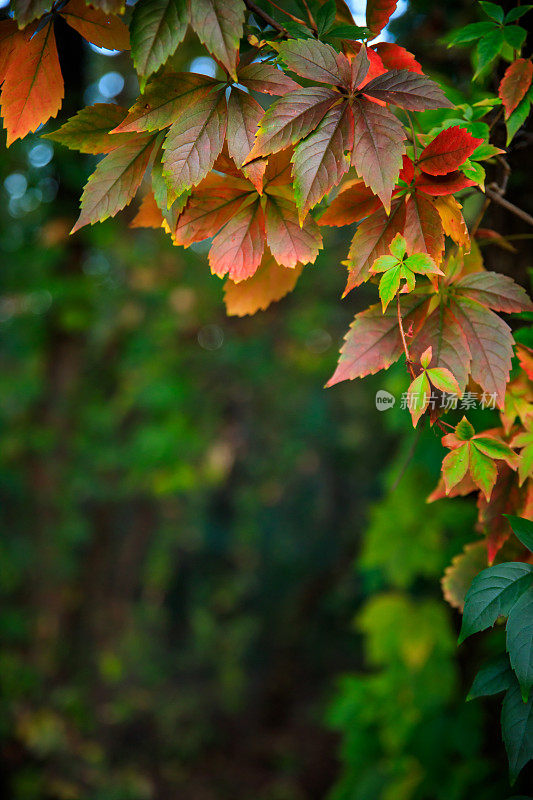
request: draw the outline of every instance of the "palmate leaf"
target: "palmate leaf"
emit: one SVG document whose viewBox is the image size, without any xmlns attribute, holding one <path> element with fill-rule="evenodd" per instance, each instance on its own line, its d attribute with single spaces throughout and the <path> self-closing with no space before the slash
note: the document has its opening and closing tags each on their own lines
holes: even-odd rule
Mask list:
<svg viewBox="0 0 533 800">
<path fill-rule="evenodd" d="M 191 108 L 187 114 L 182 116 L 172 125 L 164 141 L 163 173 L 174 192 L 179 195 L 187 189 L 198 184 L 212 168 L 215 161 L 222 149 L 226 133 L 227 121 L 227 109 L 224 91 L 204 97 Z"/>
<path fill-rule="evenodd" d="M 236 67 L 239 42 L 242 36 L 245 12 L 245 6 L 243 0 L 194 0 L 190 3 L 191 23 L 200 40 L 215 57 L 225 66 L 232 78 L 237 80 Z"/>
<path fill-rule="evenodd" d="M 388 211 L 392 194 L 402 165 L 402 157 L 405 152 L 405 131 L 396 117 L 387 109 L 363 98 L 355 100 L 352 105 L 354 120 L 354 142 L 352 154 L 352 163 L 357 173 L 381 200 Z"/>
<path fill-rule="evenodd" d="M 293 268 L 299 263 L 314 263 L 322 244 L 322 238 L 317 225 L 312 218 L 308 218 L 302 228 L 299 223 L 297 210 L 293 202 L 282 197 L 270 196 L 266 205 L 266 233 L 268 245 L 275 260 L 286 267 Z"/>
<path fill-rule="evenodd" d="M 263 211 L 258 200 L 254 200 L 232 217 L 215 238 L 209 253 L 209 262 L 212 273 L 222 277 L 227 274 L 232 281 L 239 282 L 252 276 L 256 271 L 261 261 L 265 245 L 265 224 Z"/>
<path fill-rule="evenodd" d="M 361 179 L 350 179 L 341 185 L 337 196 L 318 220 L 320 225 L 336 226 L 340 227 L 357 222 L 378 210 L 381 205 L 380 201 Z"/>
<path fill-rule="evenodd" d="M 438 265 L 441 261 L 444 250 L 444 235 L 440 216 L 433 203 L 418 192 L 414 192 L 406 201 L 406 217 L 404 235 L 409 247 L 412 252 L 424 252 L 429 254 Z"/>
<path fill-rule="evenodd" d="M 351 290 L 370 278 L 370 269 L 377 258 L 388 253 L 389 247 L 396 234 L 403 231 L 405 222 L 405 203 L 403 198 L 394 202 L 391 207 L 391 211 L 388 217 L 383 207 L 365 219 L 359 226 L 352 241 L 348 255 L 348 259 L 345 263 L 349 270 L 347 284 L 344 292 L 344 296 Z"/>
<path fill-rule="evenodd" d="M 433 175 L 443 175 L 455 171 L 473 153 L 479 145 L 483 143 L 483 139 L 473 137 L 466 129 L 459 126 L 451 126 L 440 133 L 421 152 L 417 162 L 423 172 Z"/>
<path fill-rule="evenodd" d="M 530 587 L 517 601 L 510 610 L 506 628 L 506 645 L 512 667 L 517 677 L 521 687 L 524 700 L 527 700 L 533 684 L 533 587 Z"/>
<path fill-rule="evenodd" d="M 228 104 L 227 143 L 229 154 L 233 159 L 237 167 L 241 168 L 253 145 L 257 128 L 264 112 L 258 102 L 249 94 L 235 87 L 231 91 Z M 243 172 L 250 180 L 259 192 L 261 192 L 266 165 L 266 159 L 258 159 L 242 168 Z"/>
<path fill-rule="evenodd" d="M 99 47 L 104 47 L 109 49 L 126 50 L 130 48 L 129 32 L 127 26 L 115 15 L 108 15 L 99 9 L 88 6 L 84 0 L 70 0 L 65 7 L 61 10 L 61 14 L 68 24 L 77 31 L 88 41 Z"/>
<path fill-rule="evenodd" d="M 495 272 L 480 272 L 466 275 L 453 284 L 455 294 L 472 299 L 491 309 L 508 313 L 514 313 L 533 310 L 533 304 L 524 289 L 513 281 L 510 277 Z"/>
<path fill-rule="evenodd" d="M 340 359 L 335 372 L 326 385 L 329 387 L 341 381 L 366 376 L 387 368 L 399 358 L 403 350 L 396 307 L 389 307 L 384 315 L 379 303 L 356 315 L 345 337 L 345 341 L 341 349 Z M 426 306 L 426 297 L 411 294 L 401 299 L 401 312 L 404 326 L 408 328 L 412 325 L 415 332 L 424 318 Z"/>
<path fill-rule="evenodd" d="M 52 23 L 48 23 L 43 29 L 34 34 L 35 24 L 18 34 L 13 40 L 1 96 L 1 111 L 7 133 L 7 147 L 18 138 L 23 138 L 29 133 L 34 131 L 51 117 L 55 117 L 60 108 L 64 94 L 62 77 Z"/>
<path fill-rule="evenodd" d="M 317 128 L 295 147 L 293 158 L 294 190 L 296 202 L 299 210 L 300 222 L 304 220 L 310 208 L 316 205 L 333 187 L 339 183 L 349 167 L 349 158 L 345 153 L 351 150 L 353 143 L 353 117 L 348 103 L 335 105 L 327 112 Z"/>
<path fill-rule="evenodd" d="M 516 679 L 506 694 L 503 701 L 501 719 L 503 737 L 508 757 L 511 782 L 514 783 L 524 766 L 532 759 L 533 749 L 533 694 L 525 704 L 522 699 L 520 687 Z"/>
<path fill-rule="evenodd" d="M 454 107 L 436 83 L 424 75 L 420 75 L 407 70 L 390 70 L 365 84 L 361 90 L 364 94 L 408 110 L 419 111 L 450 107 Z"/>
<path fill-rule="evenodd" d="M 286 148 L 294 144 L 314 130 L 318 125 L 327 111 L 339 98 L 339 94 L 329 87 L 308 87 L 289 93 L 272 104 L 265 113 L 258 130 L 255 144 L 247 159 L 248 162 L 260 156 L 265 156 Z"/>
<path fill-rule="evenodd" d="M 509 562 L 486 568 L 475 577 L 466 595 L 459 643 L 463 642 L 468 636 L 482 631 L 494 625 L 498 617 L 508 615 L 511 609 L 524 592 L 533 584 L 533 565 L 522 562 Z"/>
<path fill-rule="evenodd" d="M 126 118 L 114 131 L 118 133 L 127 132 L 139 132 L 161 130 L 170 125 L 179 118 L 188 113 L 189 109 L 212 92 L 217 85 L 217 81 L 207 76 L 191 73 L 168 73 L 150 81 L 144 92 L 130 109 Z"/>
<path fill-rule="evenodd" d="M 283 72 L 271 64 L 259 62 L 254 62 L 238 69 L 238 77 L 239 83 L 244 85 L 250 90 L 271 95 L 282 96 L 291 91 L 297 90 L 301 88 L 299 85 Z"/>
<path fill-rule="evenodd" d="M 260 266 L 252 277 L 238 283 L 228 280 L 224 285 L 224 300 L 226 307 L 226 311 L 229 316 L 238 316 L 253 315 L 259 310 L 264 310 L 274 302 L 278 301 L 293 290 L 303 269 L 301 265 L 292 268 L 282 267 L 266 252 Z"/>
<path fill-rule="evenodd" d="M 333 86 L 344 84 L 346 89 L 350 87 L 343 82 L 343 76 L 340 70 L 337 58 L 338 54 L 331 45 L 312 39 L 308 40 L 300 39 L 293 39 L 281 43 L 278 47 L 279 54 L 288 69 L 304 78 Z"/>
<path fill-rule="evenodd" d="M 451 303 L 452 312 L 459 322 L 468 341 L 472 359 L 471 368 L 472 378 L 490 395 L 495 394 L 498 407 L 502 408 L 504 404 L 505 390 L 511 366 L 513 340 L 509 326 L 499 317 L 476 301 L 466 297 L 456 296 Z"/>
<path fill-rule="evenodd" d="M 130 140 L 137 134 L 126 133 L 109 135 L 111 131 L 118 126 L 127 114 L 127 110 L 116 104 L 95 103 L 80 110 L 75 116 L 70 118 L 61 128 L 48 134 L 44 134 L 42 138 L 47 138 L 64 145 L 69 148 L 87 154 L 97 154 L 110 152 Z"/>
<path fill-rule="evenodd" d="M 90 177 L 84 189 L 81 200 L 81 213 L 73 229 L 72 233 L 86 225 L 107 219 L 122 209 L 131 201 L 140 185 L 154 150 L 157 134 L 140 134 L 107 155 L 99 162 L 94 172 Z"/>
<path fill-rule="evenodd" d="M 139 0 L 134 7 L 130 25 L 131 47 L 132 56 L 135 68 L 139 75 L 147 77 L 157 70 L 174 52 L 184 37 L 187 29 L 189 16 L 187 0 Z"/>
</svg>

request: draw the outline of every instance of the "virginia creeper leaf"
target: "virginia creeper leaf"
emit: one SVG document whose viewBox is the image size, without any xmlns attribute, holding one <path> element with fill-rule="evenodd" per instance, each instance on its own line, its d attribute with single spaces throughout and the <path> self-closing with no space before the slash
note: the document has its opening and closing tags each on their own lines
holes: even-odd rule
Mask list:
<svg viewBox="0 0 533 800">
<path fill-rule="evenodd" d="M 245 12 L 245 6 L 243 0 L 193 0 L 190 4 L 191 23 L 200 40 L 207 48 L 226 68 L 231 76 L 237 81 L 236 67 L 239 42 L 242 36 Z"/>
<path fill-rule="evenodd" d="M 215 238 L 209 253 L 209 261 L 212 273 L 222 277 L 227 274 L 233 282 L 239 282 L 252 276 L 259 266 L 263 254 L 265 243 L 265 235 L 264 216 L 258 200 L 240 210 L 224 227 Z"/>
<path fill-rule="evenodd" d="M 99 9 L 88 6 L 84 0 L 70 0 L 65 7 L 61 9 L 61 14 L 69 25 L 80 33 L 86 40 L 99 47 L 104 47 L 109 49 L 126 50 L 130 47 L 129 31 L 127 27 L 119 18 L 114 15 L 109 16 Z"/>
<path fill-rule="evenodd" d="M 524 700 L 527 700 L 533 684 L 533 587 L 530 587 L 518 600 L 510 610 L 506 628 L 506 644 L 511 664 L 520 684 Z"/>
<path fill-rule="evenodd" d="M 461 392 L 465 389 L 468 379 L 471 357 L 466 337 L 459 323 L 449 308 L 441 304 L 426 320 L 415 338 L 411 343 L 410 350 L 412 357 L 419 360 L 422 353 L 430 346 L 432 347 L 434 366 L 447 368 L 455 376 Z"/>
<path fill-rule="evenodd" d="M 453 126 L 440 132 L 432 142 L 423 149 L 418 159 L 418 165 L 424 172 L 433 175 L 443 175 L 457 169 L 476 149 L 484 140 L 473 137 L 466 129 L 459 126 Z"/>
<path fill-rule="evenodd" d="M 130 25 L 131 47 L 132 56 L 135 68 L 140 76 L 149 76 L 163 65 L 184 38 L 188 23 L 188 5 L 186 0 L 139 0 L 134 7 Z"/>
<path fill-rule="evenodd" d="M 533 694 L 526 703 L 523 702 L 519 685 L 516 680 L 504 697 L 501 718 L 502 732 L 509 762 L 510 780 L 514 782 L 525 765 L 531 760 L 533 752 Z"/>
<path fill-rule="evenodd" d="M 427 252 L 438 265 L 441 261 L 444 250 L 444 236 L 440 217 L 433 203 L 422 195 L 416 192 L 407 198 L 406 207 L 406 218 L 404 235 L 409 247 L 412 252 Z"/>
<path fill-rule="evenodd" d="M 39 18 L 50 8 L 52 4 L 51 0 L 12 0 L 11 5 L 19 27 L 22 29 L 27 26 L 30 22 Z"/>
<path fill-rule="evenodd" d="M 368 0 L 366 7 L 366 23 L 371 32 L 376 36 L 387 24 L 392 14 L 396 8 L 397 0 Z"/>
<path fill-rule="evenodd" d="M 299 263 L 314 263 L 322 244 L 322 238 L 317 225 L 312 218 L 308 218 L 301 228 L 299 223 L 297 210 L 293 202 L 284 198 L 271 196 L 268 201 L 266 208 L 266 230 L 267 242 L 273 256 L 279 264 L 292 269 Z"/>
<path fill-rule="evenodd" d="M 424 75 L 420 75 L 407 70 L 389 70 L 384 74 L 373 79 L 362 88 L 365 94 L 387 103 L 391 103 L 407 110 L 419 111 L 449 107 L 454 107 L 436 83 Z"/>
<path fill-rule="evenodd" d="M 271 95 L 282 96 L 291 91 L 297 90 L 301 88 L 296 82 L 279 69 L 272 65 L 267 63 L 252 63 L 238 69 L 238 77 L 239 83 L 244 85 L 250 90 Z"/>
<path fill-rule="evenodd" d="M 323 42 L 312 39 L 292 39 L 279 44 L 279 54 L 288 69 L 307 79 L 330 85 L 342 85 L 342 79 L 337 60 L 337 54 L 333 47 Z"/>
<path fill-rule="evenodd" d="M 499 86 L 498 93 L 505 109 L 505 118 L 508 119 L 511 114 L 526 95 L 531 85 L 533 76 L 533 64 L 531 59 L 527 59 L 519 58 L 509 65 Z"/>
<path fill-rule="evenodd" d="M 164 219 L 161 211 L 155 200 L 154 194 L 150 191 L 145 196 L 141 202 L 138 212 L 130 223 L 130 228 L 153 228 L 157 229 L 162 226 Z"/>
<path fill-rule="evenodd" d="M 387 70 L 395 69 L 399 70 L 403 69 L 423 75 L 422 67 L 416 60 L 413 54 L 404 48 L 394 43 L 388 42 L 381 42 L 373 46 L 373 48 L 380 58 Z"/>
<path fill-rule="evenodd" d="M 476 675 L 469 693 L 467 697 L 467 701 L 481 697 L 494 695 L 509 688 L 513 682 L 513 677 L 507 654 L 503 654 L 493 659 L 481 668 Z"/>
<path fill-rule="evenodd" d="M 496 311 L 511 313 L 533 310 L 533 304 L 524 289 L 507 276 L 499 273 L 489 272 L 480 272 L 466 275 L 458 280 L 454 285 L 454 291 L 462 296 L 470 298 Z"/>
<path fill-rule="evenodd" d="M 352 179 L 347 181 L 340 187 L 338 195 L 330 204 L 328 208 L 319 220 L 319 225 L 337 226 L 341 227 L 358 221 L 378 210 L 381 202 L 361 179 Z"/>
<path fill-rule="evenodd" d="M 64 145 L 69 148 L 83 153 L 92 154 L 107 153 L 119 146 L 132 139 L 136 134 L 127 133 L 110 135 L 110 131 L 117 127 L 127 114 L 127 110 L 113 103 L 96 103 L 80 110 L 59 129 L 48 134 L 44 134 L 42 138 L 47 138 Z"/>
<path fill-rule="evenodd" d="M 255 135 L 258 125 L 264 114 L 263 109 L 251 95 L 239 89 L 234 87 L 231 92 L 228 103 L 227 144 L 229 154 L 233 159 L 237 167 L 241 168 L 254 143 Z M 261 192 L 266 165 L 266 160 L 258 159 L 243 168 L 243 172 L 250 180 L 259 192 Z"/>
<path fill-rule="evenodd" d="M 253 315 L 259 310 L 264 310 L 272 303 L 279 300 L 293 290 L 303 269 L 301 265 L 291 269 L 278 265 L 272 257 L 266 253 L 259 268 L 251 278 L 237 283 L 227 280 L 224 286 L 224 298 L 227 314 L 231 316 L 238 316 Z"/>
<path fill-rule="evenodd" d="M 370 275 L 370 269 L 377 258 L 388 253 L 389 246 L 396 234 L 403 231 L 405 220 L 405 202 L 401 199 L 394 202 L 388 217 L 383 207 L 367 218 L 358 227 L 351 244 L 346 264 L 349 269 L 348 279 L 344 294 L 345 295 L 352 289 L 367 280 Z"/>
</svg>

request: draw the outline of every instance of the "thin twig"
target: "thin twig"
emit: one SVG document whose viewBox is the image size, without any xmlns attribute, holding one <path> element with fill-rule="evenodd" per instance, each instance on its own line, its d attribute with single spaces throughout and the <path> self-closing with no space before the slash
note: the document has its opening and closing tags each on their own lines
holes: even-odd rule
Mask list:
<svg viewBox="0 0 533 800">
<path fill-rule="evenodd" d="M 306 1 L 307 0 L 302 0 L 302 2 L 307 12 L 307 13 L 311 26 L 315 33 L 317 33 L 318 32 L 318 28 L 314 18 L 308 5 Z"/>
<path fill-rule="evenodd" d="M 284 36 L 288 37 L 288 31 L 279 23 L 266 12 L 257 6 L 253 0 L 244 0 L 246 7 L 253 13 Z"/>
<path fill-rule="evenodd" d="M 285 10 L 279 6 L 272 0 L 267 0 L 271 5 L 279 11 L 287 16 L 293 21 L 298 24 L 306 25 L 305 21 L 295 16 L 289 12 Z"/>
<path fill-rule="evenodd" d="M 479 189 L 479 191 L 485 194 L 489 198 L 509 211 L 533 227 L 533 217 L 525 211 L 521 209 L 507 200 L 498 193 L 489 187 L 486 187 L 485 190 Z"/>
<path fill-rule="evenodd" d="M 397 306 L 398 322 L 402 341 L 403 347 L 405 353 L 407 366 L 410 372 L 412 379 L 414 380 L 416 376 L 415 375 L 410 356 L 405 335 L 401 313 L 400 296 L 398 292 L 397 299 Z"/>
<path fill-rule="evenodd" d="M 413 145 L 413 149 L 414 161 L 416 162 L 418 157 L 417 152 L 417 145 L 415 132 L 413 120 L 411 116 L 407 110 L 406 112 L 410 125 Z"/>
</svg>

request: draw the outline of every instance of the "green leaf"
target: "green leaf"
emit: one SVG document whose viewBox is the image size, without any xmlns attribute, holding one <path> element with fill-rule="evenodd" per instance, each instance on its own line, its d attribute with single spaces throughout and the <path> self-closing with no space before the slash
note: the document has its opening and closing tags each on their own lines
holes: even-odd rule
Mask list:
<svg viewBox="0 0 533 800">
<path fill-rule="evenodd" d="M 508 146 L 516 134 L 525 123 L 529 115 L 531 108 L 531 96 L 532 92 L 530 91 L 526 97 L 522 100 L 506 121 L 507 134 L 506 145 Z"/>
<path fill-rule="evenodd" d="M 516 465 L 517 457 L 516 453 L 504 442 L 488 436 L 477 436 L 472 441 L 473 445 L 485 455 L 492 459 L 501 459 Z"/>
<path fill-rule="evenodd" d="M 529 699 L 527 703 L 523 703 L 519 684 L 516 680 L 506 694 L 503 702 L 501 720 L 503 737 L 508 757 L 511 783 L 514 783 L 522 769 L 533 757 L 533 694 Z"/>
<path fill-rule="evenodd" d="M 330 45 L 316 40 L 300 40 L 283 41 L 279 46 L 279 54 L 282 60 L 286 64 L 287 68 L 304 78 L 334 86 L 342 83 L 337 60 L 337 53 Z"/>
<path fill-rule="evenodd" d="M 469 636 L 493 626 L 499 616 L 507 616 L 513 606 L 519 598 L 533 583 L 533 566 L 522 562 L 509 562 L 487 568 L 475 577 L 466 596 L 459 644 Z"/>
<path fill-rule="evenodd" d="M 470 448 L 467 441 L 465 444 L 454 449 L 444 457 L 442 464 L 442 471 L 447 493 L 462 480 L 467 473 L 470 459 Z"/>
<path fill-rule="evenodd" d="M 427 371 L 427 375 L 432 385 L 439 390 L 450 394 L 454 394 L 460 396 L 461 392 L 460 388 L 453 374 L 448 370 L 444 368 L 432 368 Z"/>
<path fill-rule="evenodd" d="M 458 439 L 462 441 L 467 441 L 471 439 L 475 434 L 475 430 L 471 423 L 467 419 L 466 417 L 463 417 L 461 421 L 457 425 L 455 429 L 455 434 Z"/>
<path fill-rule="evenodd" d="M 480 0 L 479 4 L 483 9 L 486 14 L 492 19 L 499 23 L 503 22 L 504 16 L 504 11 L 502 7 L 494 3 L 490 2 L 486 2 L 486 0 Z"/>
<path fill-rule="evenodd" d="M 497 467 L 492 459 L 475 446 L 475 441 L 473 438 L 470 443 L 470 458 L 469 469 L 470 475 L 475 483 L 483 492 L 488 503 L 490 499 L 491 493 L 497 478 Z"/>
<path fill-rule="evenodd" d="M 237 81 L 236 67 L 239 43 L 242 36 L 245 13 L 245 6 L 243 0 L 194 0 L 190 4 L 191 23 L 200 40 L 207 48 L 226 68 L 233 79 Z"/>
<path fill-rule="evenodd" d="M 142 76 L 149 76 L 163 65 L 184 38 L 188 24 L 188 5 L 186 0 L 139 0 L 134 7 L 130 25 L 131 52 L 136 71 Z"/>
<path fill-rule="evenodd" d="M 330 30 L 335 21 L 336 13 L 336 7 L 335 0 L 329 0 L 320 7 L 316 15 L 315 20 L 317 25 L 318 35 L 322 36 Z"/>
<path fill-rule="evenodd" d="M 449 47 L 456 45 L 465 44 L 476 40 L 496 29 L 493 23 L 484 21 L 470 24 L 461 28 L 456 31 L 451 33 L 445 37 Z"/>
<path fill-rule="evenodd" d="M 533 587 L 530 587 L 518 600 L 510 610 L 506 630 L 507 650 L 509 654 L 511 665 L 517 677 L 521 687 L 524 701 L 528 698 L 533 682 Z"/>
<path fill-rule="evenodd" d="M 394 256 L 399 260 L 403 259 L 407 249 L 407 244 L 405 238 L 401 234 L 397 234 L 394 238 L 390 245 L 390 253 Z"/>
<path fill-rule="evenodd" d="M 386 270 L 382 276 L 379 285 L 379 295 L 382 302 L 382 306 L 383 312 L 385 312 L 389 304 L 395 296 L 399 288 L 401 276 L 401 268 L 398 264 L 398 266 Z M 387 258 L 386 256 L 382 258 Z"/>
<path fill-rule="evenodd" d="M 514 25 L 503 27 L 503 33 L 505 41 L 508 44 L 515 50 L 521 50 L 527 35 L 527 31 L 520 26 Z"/>
<path fill-rule="evenodd" d="M 416 426 L 420 418 L 428 406 L 431 393 L 431 389 L 425 370 L 411 382 L 408 391 L 410 398 L 410 404 L 409 409 L 411 413 L 413 421 L 413 425 Z"/>
<path fill-rule="evenodd" d="M 510 515 L 506 514 L 507 519 L 508 519 L 514 534 L 516 535 L 520 542 L 532 552 L 533 552 L 533 521 L 525 518 Z"/>
<path fill-rule="evenodd" d="M 477 68 L 473 78 L 476 79 L 481 73 L 498 55 L 504 43 L 504 36 L 503 29 L 499 28 L 494 28 L 491 32 L 485 35 L 479 42 L 476 49 L 477 59 Z"/>
<path fill-rule="evenodd" d="M 135 134 L 127 133 L 110 135 L 110 131 L 119 125 L 127 115 L 127 111 L 116 104 L 95 103 L 80 110 L 61 127 L 57 130 L 42 136 L 77 151 L 88 154 L 97 154 L 110 152 L 131 139 Z"/>
<path fill-rule="evenodd" d="M 405 260 L 404 265 L 413 272 L 424 275 L 435 274 L 443 274 L 432 258 L 427 253 L 414 253 Z"/>
<path fill-rule="evenodd" d="M 503 654 L 491 660 L 480 669 L 476 675 L 469 693 L 466 699 L 468 701 L 481 697 L 494 695 L 509 688 L 513 682 L 513 675 L 507 654 Z"/>
<path fill-rule="evenodd" d="M 368 28 L 364 27 L 349 25 L 338 25 L 329 30 L 328 37 L 334 38 L 354 40 L 367 39 L 371 34 Z"/>
<path fill-rule="evenodd" d="M 490 144 L 482 144 L 477 147 L 470 157 L 470 160 L 473 161 L 485 160 L 501 153 L 501 149 Z"/>
<path fill-rule="evenodd" d="M 486 175 L 484 168 L 477 162 L 471 162 L 468 158 L 458 169 L 463 172 L 467 178 L 476 182 L 479 186 L 483 187 L 485 183 Z"/>
<path fill-rule="evenodd" d="M 504 20 L 506 24 L 515 21 L 528 12 L 533 9 L 533 5 L 528 5 L 518 6 L 508 12 Z"/>
</svg>

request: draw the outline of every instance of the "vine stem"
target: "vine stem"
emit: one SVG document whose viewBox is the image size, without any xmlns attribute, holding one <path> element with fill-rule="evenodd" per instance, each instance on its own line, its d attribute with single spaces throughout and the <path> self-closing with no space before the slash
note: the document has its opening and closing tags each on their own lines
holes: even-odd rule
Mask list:
<svg viewBox="0 0 533 800">
<path fill-rule="evenodd" d="M 279 23 L 266 12 L 264 11 L 255 4 L 254 0 L 244 0 L 246 8 L 268 24 L 282 35 L 288 37 L 288 31 Z"/>
<path fill-rule="evenodd" d="M 416 162 L 418 157 L 417 148 L 417 144 L 414 126 L 413 120 L 411 114 L 406 110 L 406 114 L 408 118 L 411 130 L 413 149 L 414 161 Z"/>
<path fill-rule="evenodd" d="M 479 189 L 480 192 L 484 193 L 486 197 L 500 205 L 533 227 L 533 217 L 525 211 L 507 200 L 498 193 L 489 187 L 485 187 L 485 190 Z"/>
<path fill-rule="evenodd" d="M 415 379 L 415 375 L 410 356 L 405 335 L 401 313 L 400 295 L 398 292 L 397 297 L 397 308 L 398 322 L 402 341 L 403 347 L 405 353 L 407 366 L 413 380 Z"/>
<path fill-rule="evenodd" d="M 305 25 L 304 20 L 300 19 L 289 12 L 285 10 L 279 6 L 272 0 L 267 0 L 271 5 L 279 11 L 287 16 L 296 23 L 300 24 Z"/>
</svg>

